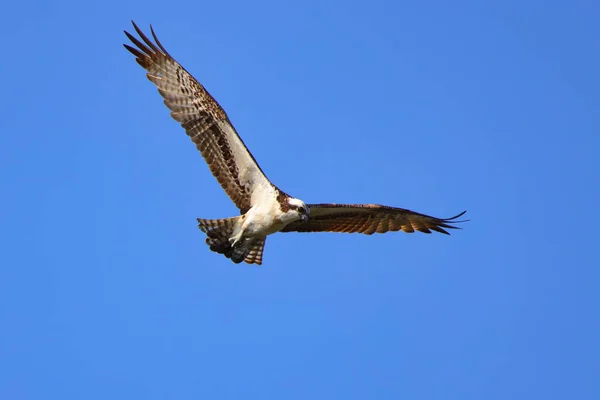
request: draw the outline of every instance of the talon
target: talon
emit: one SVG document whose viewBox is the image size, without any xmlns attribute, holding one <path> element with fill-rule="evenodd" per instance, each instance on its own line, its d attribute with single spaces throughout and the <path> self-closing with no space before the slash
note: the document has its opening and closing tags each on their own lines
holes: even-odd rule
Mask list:
<svg viewBox="0 0 600 400">
<path fill-rule="evenodd" d="M 230 245 L 233 247 L 234 246 L 241 240 L 242 236 L 242 234 L 240 233 L 234 236 L 229 238 Z"/>
</svg>

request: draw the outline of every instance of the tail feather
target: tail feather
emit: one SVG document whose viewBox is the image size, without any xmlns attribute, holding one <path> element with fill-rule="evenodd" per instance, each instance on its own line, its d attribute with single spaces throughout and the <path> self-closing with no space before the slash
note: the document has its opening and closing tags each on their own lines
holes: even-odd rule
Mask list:
<svg viewBox="0 0 600 400">
<path fill-rule="evenodd" d="M 230 239 L 233 235 L 240 217 L 211 220 L 197 218 L 199 229 L 208 235 L 206 241 L 212 251 L 222 254 L 226 257 L 231 259 L 235 263 L 240 263 L 244 261 L 249 264 L 253 263 L 260 265 L 262 262 L 262 255 L 266 238 L 245 238 L 241 240 L 232 247 Z"/>
<path fill-rule="evenodd" d="M 233 254 L 233 249 L 228 239 L 232 236 L 239 216 L 234 218 L 218 219 L 214 220 L 197 218 L 199 229 L 207 235 L 206 243 L 209 245 L 211 250 L 220 254 L 224 254 L 227 258 L 231 258 Z"/>
<path fill-rule="evenodd" d="M 244 260 L 246 263 L 250 264 L 254 263 L 258 265 L 262 265 L 262 257 L 266 240 L 266 237 L 261 239 L 255 239 L 252 246 Z"/>
</svg>

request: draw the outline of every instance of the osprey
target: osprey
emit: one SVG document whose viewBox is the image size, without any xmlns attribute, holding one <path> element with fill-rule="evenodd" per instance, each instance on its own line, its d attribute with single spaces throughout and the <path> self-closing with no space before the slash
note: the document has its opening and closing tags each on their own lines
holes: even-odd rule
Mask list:
<svg viewBox="0 0 600 400">
<path fill-rule="evenodd" d="M 136 60 L 147 72 L 147 78 L 156 85 L 173 118 L 180 123 L 205 159 L 212 173 L 240 211 L 240 216 L 221 219 L 197 219 L 200 230 L 207 235 L 206 242 L 212 251 L 225 255 L 235 263 L 246 262 L 260 265 L 267 236 L 276 232 L 354 232 L 368 234 L 396 231 L 412 232 L 416 230 L 426 233 L 433 231 L 448 234 L 445 229 L 459 229 L 450 223 L 465 222 L 457 220 L 464 212 L 450 218 L 438 218 L 418 213 L 405 209 L 372 204 L 306 204 L 301 200 L 288 195 L 270 182 L 234 128 L 226 113 L 208 91 L 167 52 L 150 26 L 154 43 L 131 21 L 142 42 L 125 30 L 126 35 L 137 48 L 124 44 L 125 48 L 136 56 Z"/>
</svg>

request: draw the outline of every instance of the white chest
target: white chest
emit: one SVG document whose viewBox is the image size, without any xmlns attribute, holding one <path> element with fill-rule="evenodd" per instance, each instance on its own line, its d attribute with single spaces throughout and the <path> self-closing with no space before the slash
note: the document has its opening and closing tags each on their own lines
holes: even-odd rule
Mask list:
<svg viewBox="0 0 600 400">
<path fill-rule="evenodd" d="M 245 216 L 242 228 L 245 236 L 265 236 L 276 232 L 280 230 L 291 221 L 289 215 L 281 211 L 280 204 L 275 199 L 268 201 L 264 201 L 250 209 L 245 215 Z"/>
</svg>

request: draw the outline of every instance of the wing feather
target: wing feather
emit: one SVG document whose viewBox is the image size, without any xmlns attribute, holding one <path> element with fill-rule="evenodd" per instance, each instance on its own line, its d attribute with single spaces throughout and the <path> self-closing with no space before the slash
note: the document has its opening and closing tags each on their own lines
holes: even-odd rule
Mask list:
<svg viewBox="0 0 600 400">
<path fill-rule="evenodd" d="M 405 209 L 373 204 L 309 204 L 310 217 L 307 222 L 295 222 L 285 227 L 281 232 L 330 232 L 361 233 L 369 235 L 376 233 L 383 233 L 393 231 L 401 231 L 409 233 L 417 231 L 429 234 L 433 231 L 445 234 L 449 234 L 446 229 L 460 229 L 452 224 L 467 222 L 459 219 L 466 211 L 450 218 L 437 218 Z"/>
<path fill-rule="evenodd" d="M 141 41 L 126 31 L 126 35 L 137 48 L 124 44 L 125 48 L 135 56 L 137 61 L 147 72 L 147 78 L 156 85 L 165 105 L 170 109 L 172 118 L 179 122 L 204 157 L 212 173 L 235 204 L 244 214 L 253 204 L 252 197 L 261 198 L 263 191 L 272 191 L 274 187 L 264 173 L 237 133 L 225 112 L 218 103 L 199 82 L 180 65 L 164 48 L 151 27 L 153 42 L 131 21 Z"/>
</svg>

